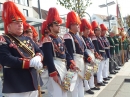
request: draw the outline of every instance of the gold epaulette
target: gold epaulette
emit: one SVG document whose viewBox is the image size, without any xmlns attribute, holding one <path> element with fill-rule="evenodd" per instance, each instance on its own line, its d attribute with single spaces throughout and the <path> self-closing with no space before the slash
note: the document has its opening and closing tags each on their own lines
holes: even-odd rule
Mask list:
<svg viewBox="0 0 130 97">
<path fill-rule="evenodd" d="M 71 39 L 71 37 L 67 32 L 63 37 L 63 39 Z"/>
<path fill-rule="evenodd" d="M 51 38 L 48 36 L 44 37 L 42 44 L 43 43 L 45 43 L 52 42 Z"/>
</svg>

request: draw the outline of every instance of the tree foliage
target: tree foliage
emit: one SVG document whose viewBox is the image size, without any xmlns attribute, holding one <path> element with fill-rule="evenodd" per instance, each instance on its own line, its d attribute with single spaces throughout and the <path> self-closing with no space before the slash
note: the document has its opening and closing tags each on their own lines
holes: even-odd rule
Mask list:
<svg viewBox="0 0 130 97">
<path fill-rule="evenodd" d="M 128 25 L 129 28 L 130 26 L 130 16 L 129 14 L 126 18 L 126 22 Z"/>
<path fill-rule="evenodd" d="M 84 16 L 86 12 L 85 12 L 87 7 L 92 4 L 91 1 L 92 0 L 57 0 L 57 1 L 60 5 L 65 7 L 66 8 L 70 10 L 74 10 L 79 16 L 80 18 L 84 17 Z"/>
</svg>

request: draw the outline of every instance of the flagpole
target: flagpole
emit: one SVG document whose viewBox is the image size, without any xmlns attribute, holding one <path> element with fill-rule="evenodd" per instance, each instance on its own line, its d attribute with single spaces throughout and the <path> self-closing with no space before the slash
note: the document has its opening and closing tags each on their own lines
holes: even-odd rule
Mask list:
<svg viewBox="0 0 130 97">
<path fill-rule="evenodd" d="M 117 21 L 118 21 L 118 23 L 122 29 L 124 24 L 123 24 L 123 20 L 122 21 L 121 12 L 120 12 L 119 4 L 118 4 L 118 0 L 116 0 L 116 3 L 117 3 L 117 10 L 118 12 L 117 12 Z M 123 40 L 122 40 L 122 37 L 120 41 L 121 42 L 121 59 L 122 59 L 122 63 L 124 65 L 124 49 L 123 49 Z M 121 33 L 122 33 L 122 32 Z M 122 36 L 123 37 L 123 36 Z"/>
</svg>

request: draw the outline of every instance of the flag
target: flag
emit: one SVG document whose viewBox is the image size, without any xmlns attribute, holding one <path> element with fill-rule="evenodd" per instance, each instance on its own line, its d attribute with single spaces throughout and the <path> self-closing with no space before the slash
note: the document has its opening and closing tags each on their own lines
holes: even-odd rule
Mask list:
<svg viewBox="0 0 130 97">
<path fill-rule="evenodd" d="M 118 26 L 119 28 L 123 28 L 124 26 L 124 25 L 123 22 L 124 24 L 123 18 L 121 14 L 121 10 L 119 4 L 117 4 L 116 11 L 117 16 Z"/>
</svg>

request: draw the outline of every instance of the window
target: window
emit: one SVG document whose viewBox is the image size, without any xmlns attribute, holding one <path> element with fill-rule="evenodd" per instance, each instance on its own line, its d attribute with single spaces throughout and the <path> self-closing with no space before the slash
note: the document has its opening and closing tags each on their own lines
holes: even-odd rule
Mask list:
<svg viewBox="0 0 130 97">
<path fill-rule="evenodd" d="M 27 9 L 23 9 L 23 14 L 26 16 L 28 16 L 28 10 Z"/>
<path fill-rule="evenodd" d="M 20 3 L 20 0 L 14 0 L 15 3 Z"/>
<path fill-rule="evenodd" d="M 97 17 L 93 17 L 93 20 L 97 19 L 95 18 Z"/>
<path fill-rule="evenodd" d="M 0 10 L 1 12 L 3 8 L 3 4 L 1 3 L 0 3 Z"/>
<path fill-rule="evenodd" d="M 29 6 L 28 0 L 20 0 L 20 4 L 27 6 Z"/>
<path fill-rule="evenodd" d="M 28 0 L 14 0 L 15 3 L 21 4 L 27 6 L 29 6 L 29 4 Z"/>
</svg>

